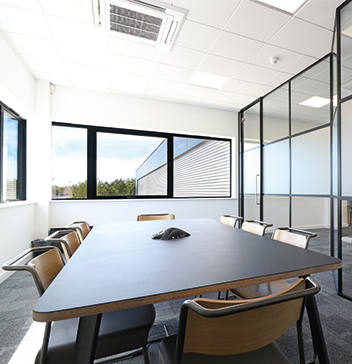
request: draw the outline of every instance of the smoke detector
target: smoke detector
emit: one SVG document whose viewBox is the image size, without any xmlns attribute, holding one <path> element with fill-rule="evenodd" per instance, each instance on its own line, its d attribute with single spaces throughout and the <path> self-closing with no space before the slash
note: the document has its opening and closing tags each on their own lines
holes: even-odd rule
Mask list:
<svg viewBox="0 0 352 364">
<path fill-rule="evenodd" d="M 156 0 L 147 1 L 133 0 L 93 0 L 93 14 L 100 13 L 100 25 L 109 35 L 150 45 L 165 50 L 171 51 L 176 41 L 189 10 L 178 7 Z"/>
<path fill-rule="evenodd" d="M 270 59 L 270 63 L 273 64 L 277 64 L 277 63 L 279 59 L 278 57 L 271 57 Z"/>
</svg>

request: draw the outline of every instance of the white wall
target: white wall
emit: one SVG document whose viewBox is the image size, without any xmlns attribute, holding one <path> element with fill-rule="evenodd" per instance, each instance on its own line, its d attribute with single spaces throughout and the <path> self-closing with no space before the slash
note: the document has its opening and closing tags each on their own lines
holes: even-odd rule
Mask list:
<svg viewBox="0 0 352 364">
<path fill-rule="evenodd" d="M 198 135 L 227 137 L 233 138 L 233 195 L 236 196 L 237 167 L 237 113 L 194 106 L 106 93 L 62 87 L 57 87 L 51 98 L 51 117 L 53 121 L 134 129 L 160 131 Z M 169 212 L 175 214 L 176 218 L 199 217 L 208 217 L 218 220 L 222 214 L 236 214 L 238 205 L 235 199 L 167 199 L 163 200 L 122 200 L 88 201 L 51 201 L 50 206 L 50 227 L 58 227 L 72 220 L 83 219 L 93 224 L 105 221 L 135 221 L 138 214 L 143 213 Z"/>
</svg>

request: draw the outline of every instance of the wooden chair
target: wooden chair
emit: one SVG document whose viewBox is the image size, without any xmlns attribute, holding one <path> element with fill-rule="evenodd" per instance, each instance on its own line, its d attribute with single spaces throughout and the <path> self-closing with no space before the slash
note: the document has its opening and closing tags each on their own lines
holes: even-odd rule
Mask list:
<svg viewBox="0 0 352 364">
<path fill-rule="evenodd" d="M 175 215 L 174 214 L 166 213 L 162 213 L 160 214 L 141 214 L 137 216 L 137 221 L 141 221 L 156 220 L 168 220 L 175 219 Z"/>
<path fill-rule="evenodd" d="M 239 222 L 243 220 L 243 217 L 241 217 L 233 215 L 222 215 L 220 218 L 219 222 L 223 224 L 228 225 L 232 227 L 235 227 L 237 222 Z"/>
<path fill-rule="evenodd" d="M 45 241 L 56 246 L 61 245 L 63 251 L 66 259 L 68 261 L 76 250 L 77 250 L 81 243 L 80 239 L 76 231 L 68 230 L 60 230 L 55 232 L 46 238 L 45 237 Z"/>
<path fill-rule="evenodd" d="M 230 291 L 240 298 L 247 299 L 256 298 L 276 293 L 280 291 L 289 287 L 289 283 L 284 280 L 279 280 L 277 281 L 269 282 L 251 286 L 232 289 Z M 308 246 L 310 239 L 317 236 L 317 234 L 301 230 L 290 228 L 285 227 L 283 228 L 276 228 L 272 235 L 272 239 L 276 240 L 293 245 L 306 249 Z"/>
<path fill-rule="evenodd" d="M 319 293 L 320 287 L 311 279 L 300 279 L 284 291 L 261 299 L 230 301 L 202 299 L 188 300 L 183 303 L 180 313 L 178 333 L 163 340 L 159 347 L 159 364 L 208 364 L 212 363 L 221 364 L 252 364 L 256 363 L 267 364 L 287 364 L 291 362 L 274 342 L 290 328 L 292 324 L 297 323 L 299 351 L 299 359 L 301 364 L 305 363 L 301 323 L 305 297 Z"/>
<path fill-rule="evenodd" d="M 244 221 L 241 227 L 242 230 L 253 233 L 259 235 L 264 236 L 265 232 L 265 230 L 269 227 L 273 226 L 273 224 L 271 223 L 267 223 L 262 221 L 254 220 L 248 220 Z"/>
<path fill-rule="evenodd" d="M 145 363 L 149 364 L 147 349 L 147 341 L 149 330 L 154 322 L 155 316 L 155 309 L 153 305 L 144 306 L 104 313 L 102 316 L 96 348 L 95 359 L 99 359 L 104 358 L 118 354 L 133 350 L 142 349 Z M 27 250 L 2 266 L 4 270 L 24 270 L 31 273 L 37 287 L 39 293 L 41 296 L 64 266 L 64 261 L 58 248 L 50 246 L 48 247 L 32 248 Z M 79 319 L 75 318 L 46 324 L 43 346 L 39 351 L 36 357 L 35 364 L 73 364 L 75 345 Z M 46 251 L 25 264 L 19 264 L 25 259 L 30 257 L 33 252 Z M 127 355 L 131 355 L 130 351 Z"/>
<path fill-rule="evenodd" d="M 73 221 L 65 226 L 65 228 L 69 229 L 73 230 L 72 229 L 76 230 L 77 233 L 82 243 L 83 241 L 89 233 L 91 229 L 89 225 L 86 221 Z"/>
</svg>

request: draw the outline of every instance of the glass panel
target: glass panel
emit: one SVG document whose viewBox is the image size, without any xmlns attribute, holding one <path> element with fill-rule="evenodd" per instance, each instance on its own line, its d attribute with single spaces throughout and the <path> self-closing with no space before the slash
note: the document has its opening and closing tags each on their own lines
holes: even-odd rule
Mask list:
<svg viewBox="0 0 352 364">
<path fill-rule="evenodd" d="M 351 281 L 352 271 L 352 263 L 351 259 L 352 253 L 352 207 L 352 200 L 341 200 L 342 206 L 342 253 L 342 262 L 343 266 L 342 273 L 342 283 L 343 293 L 352 297 L 352 285 Z"/>
<path fill-rule="evenodd" d="M 280 142 L 275 142 L 271 144 L 265 145 L 263 149 L 264 163 L 264 182 L 264 194 L 289 194 L 289 168 L 290 164 L 289 155 L 289 140 L 285 140 Z"/>
<path fill-rule="evenodd" d="M 243 151 L 244 149 L 243 158 L 243 179 L 244 187 L 243 185 L 244 197 L 244 215 L 245 219 L 260 219 L 260 132 L 260 125 L 259 102 L 245 112 L 243 116 L 245 120 L 242 124 L 243 128 Z"/>
<path fill-rule="evenodd" d="M 352 95 L 352 3 L 348 3 L 341 11 L 341 74 L 341 97 L 343 98 Z"/>
<path fill-rule="evenodd" d="M 329 60 L 325 60 L 312 67 L 299 76 L 293 79 L 291 83 L 291 131 L 292 135 L 307 130 L 329 123 L 330 123 L 330 64 Z M 321 104 L 315 104 L 316 100 L 321 101 Z M 301 104 L 306 102 L 306 105 Z"/>
<path fill-rule="evenodd" d="M 289 133 L 289 101 L 288 84 L 282 85 L 282 87 L 266 96 L 263 100 L 263 132 L 264 144 L 283 138 L 288 137 Z"/>
<path fill-rule="evenodd" d="M 352 100 L 342 103 L 341 106 L 341 154 L 342 186 L 342 196 L 352 196 L 352 182 L 351 184 L 352 176 L 351 160 L 352 150 Z"/>
<path fill-rule="evenodd" d="M 87 198 L 87 130 L 83 128 L 52 126 L 52 199 L 83 198 Z"/>
<path fill-rule="evenodd" d="M 312 232 L 317 233 L 317 237 L 311 239 L 309 243 L 309 249 L 328 255 L 330 255 L 330 198 L 302 197 L 292 197 L 292 227 L 295 228 Z"/>
<path fill-rule="evenodd" d="M 230 149 L 231 145 L 230 141 L 212 140 L 207 139 L 189 138 L 174 137 L 174 151 L 173 155 L 174 161 L 174 197 L 198 197 L 215 196 L 228 197 L 231 195 L 230 182 Z"/>
<path fill-rule="evenodd" d="M 17 198 L 18 167 L 18 121 L 5 112 L 4 115 L 4 130 L 3 153 L 3 190 L 2 201 L 16 200 Z"/>
<path fill-rule="evenodd" d="M 167 140 L 162 138 L 120 134 L 102 133 L 97 133 L 97 196 L 104 196 L 149 195 L 167 195 Z"/>
<path fill-rule="evenodd" d="M 264 215 L 263 220 L 267 222 L 273 223 L 273 229 L 280 226 L 284 227 L 289 226 L 289 196 L 272 196 L 274 195 L 269 196 L 265 195 L 263 205 L 264 203 Z"/>
<path fill-rule="evenodd" d="M 330 128 L 328 127 L 292 138 L 292 194 L 310 194 L 314 195 L 325 194 L 330 194 Z"/>
</svg>

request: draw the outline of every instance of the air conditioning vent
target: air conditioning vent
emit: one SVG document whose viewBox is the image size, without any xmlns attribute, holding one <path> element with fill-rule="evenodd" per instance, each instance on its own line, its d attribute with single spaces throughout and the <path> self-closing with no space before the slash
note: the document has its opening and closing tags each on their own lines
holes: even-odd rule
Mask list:
<svg viewBox="0 0 352 364">
<path fill-rule="evenodd" d="M 102 26 L 104 26 L 111 36 L 116 36 L 147 44 L 170 51 L 173 47 L 186 17 L 188 10 L 177 7 L 155 0 L 148 2 L 144 2 L 136 0 L 107 0 L 105 1 L 100 1 L 100 6 Z M 101 14 L 103 10 L 106 14 Z"/>
</svg>

